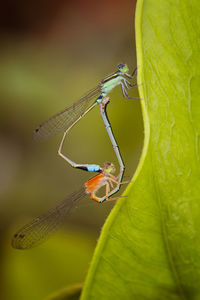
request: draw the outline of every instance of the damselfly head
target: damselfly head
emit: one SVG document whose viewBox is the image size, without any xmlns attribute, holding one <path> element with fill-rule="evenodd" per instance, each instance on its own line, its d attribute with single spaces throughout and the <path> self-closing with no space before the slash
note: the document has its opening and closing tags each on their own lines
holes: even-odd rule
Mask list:
<svg viewBox="0 0 200 300">
<path fill-rule="evenodd" d="M 109 162 L 108 162 L 106 163 L 105 164 L 103 170 L 105 173 L 114 173 L 115 171 L 115 167 L 113 163 Z"/>
<path fill-rule="evenodd" d="M 123 63 L 119 63 L 121 64 L 118 64 L 118 68 L 121 73 L 127 73 L 129 70 L 128 65 Z"/>
</svg>

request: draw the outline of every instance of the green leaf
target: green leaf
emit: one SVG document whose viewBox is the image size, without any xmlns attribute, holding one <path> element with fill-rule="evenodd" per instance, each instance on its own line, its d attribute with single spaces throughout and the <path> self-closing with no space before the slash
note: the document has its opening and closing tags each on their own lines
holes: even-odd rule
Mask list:
<svg viewBox="0 0 200 300">
<path fill-rule="evenodd" d="M 82 295 L 82 300 L 93 299 L 200 299 L 200 154 L 199 150 L 200 140 L 199 136 L 200 131 L 200 0 L 138 0 L 136 11 L 136 37 L 138 72 L 138 81 L 145 128 L 145 138 L 143 151 L 139 166 L 132 182 L 125 193 L 128 197 L 120 199 L 107 220 L 98 243 Z"/>
</svg>

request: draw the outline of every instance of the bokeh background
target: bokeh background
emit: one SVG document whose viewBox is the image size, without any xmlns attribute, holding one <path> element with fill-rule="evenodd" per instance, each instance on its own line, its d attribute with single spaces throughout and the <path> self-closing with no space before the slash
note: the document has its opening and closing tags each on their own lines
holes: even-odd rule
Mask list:
<svg viewBox="0 0 200 300">
<path fill-rule="evenodd" d="M 71 104 L 93 87 L 105 76 L 115 71 L 118 63 L 127 62 L 131 72 L 136 66 L 136 60 L 134 38 L 134 22 L 135 0 L 110 0 L 94 1 L 90 0 L 64 1 L 47 0 L 11 1 L 1 1 L 0 16 L 0 234 L 0 258 L 1 262 L 0 275 L 0 299 L 41 300 L 48 295 L 68 285 L 84 281 L 101 228 L 115 203 L 110 202 L 99 205 L 86 197 L 66 220 L 65 227 L 45 243 L 33 249 L 24 251 L 12 249 L 10 241 L 16 230 L 34 217 L 53 207 L 70 193 L 77 189 L 93 175 L 71 167 L 56 154 L 62 134 L 41 143 L 35 142 L 32 137 L 33 130 L 43 121 L 55 113 Z M 108 106 L 108 114 L 126 166 L 125 180 L 131 180 L 139 160 L 143 141 L 143 127 L 139 100 L 123 100 L 119 86 L 111 95 L 111 102 Z M 108 161 L 117 162 L 102 122 L 98 108 L 96 108 L 71 131 L 65 144 L 65 151 L 75 162 L 103 164 Z M 136 90 L 131 92 L 131 96 L 138 96 Z"/>
</svg>

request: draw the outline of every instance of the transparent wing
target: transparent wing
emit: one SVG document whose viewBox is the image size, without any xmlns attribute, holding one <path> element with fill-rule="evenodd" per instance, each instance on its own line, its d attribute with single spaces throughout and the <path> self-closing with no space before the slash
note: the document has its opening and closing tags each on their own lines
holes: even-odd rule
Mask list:
<svg viewBox="0 0 200 300">
<path fill-rule="evenodd" d="M 73 206 L 73 204 L 85 196 L 86 196 L 85 189 L 83 186 L 81 189 L 71 194 L 64 200 L 58 204 L 55 208 L 48 211 L 42 215 L 33 219 L 30 223 L 27 224 L 23 227 L 13 236 L 12 241 L 12 247 L 18 249 L 27 249 L 36 246 L 44 241 L 58 229 Z"/>
<path fill-rule="evenodd" d="M 90 91 L 69 107 L 56 114 L 47 120 L 45 121 L 37 127 L 34 133 L 34 137 L 39 140 L 42 140 L 48 138 L 57 134 L 62 131 L 64 131 L 74 123 L 78 118 L 80 116 L 85 112 L 88 107 L 91 100 L 100 95 L 100 85 L 94 89 Z"/>
</svg>

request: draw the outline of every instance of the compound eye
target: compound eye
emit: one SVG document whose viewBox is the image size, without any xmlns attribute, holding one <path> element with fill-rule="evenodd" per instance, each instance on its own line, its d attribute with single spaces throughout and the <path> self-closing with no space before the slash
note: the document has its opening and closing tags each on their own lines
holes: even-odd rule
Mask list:
<svg viewBox="0 0 200 300">
<path fill-rule="evenodd" d="M 124 63 L 120 63 L 119 65 L 118 63 L 118 68 L 121 72 L 125 66 L 125 64 Z"/>
<path fill-rule="evenodd" d="M 129 69 L 128 68 L 127 64 L 122 63 L 121 62 L 118 66 L 119 71 L 122 73 L 127 73 Z"/>
<path fill-rule="evenodd" d="M 107 169 L 113 164 L 110 162 L 106 162 L 104 166 L 105 169 Z"/>
<path fill-rule="evenodd" d="M 115 168 L 113 163 L 109 162 L 107 162 L 106 164 L 105 162 L 104 169 L 103 167 L 104 172 L 108 173 L 112 173 L 115 172 Z"/>
</svg>

